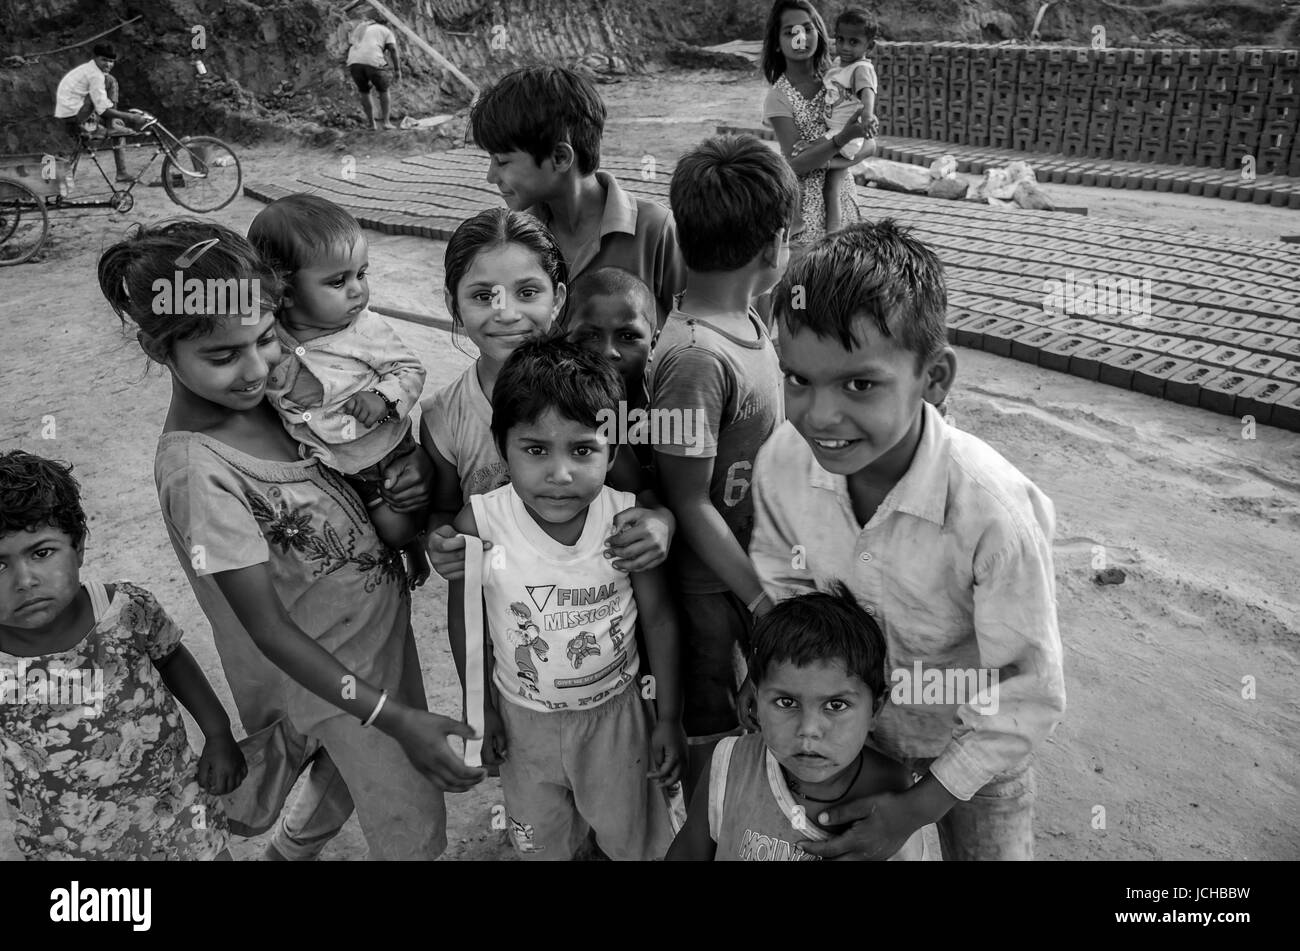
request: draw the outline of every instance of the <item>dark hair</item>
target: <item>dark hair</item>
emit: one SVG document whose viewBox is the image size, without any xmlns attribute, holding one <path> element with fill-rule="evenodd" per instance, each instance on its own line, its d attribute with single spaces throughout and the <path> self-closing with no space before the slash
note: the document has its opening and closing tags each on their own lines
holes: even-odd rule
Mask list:
<svg viewBox="0 0 1300 951">
<path fill-rule="evenodd" d="M 603 295 L 621 298 L 632 304 L 647 321 L 653 331 L 657 325 L 657 305 L 653 294 L 644 281 L 628 270 L 615 266 L 606 266 L 597 269 L 584 271 L 577 277 L 569 290 L 564 319 L 559 325 L 564 327 L 589 298 Z"/>
<path fill-rule="evenodd" d="M 554 333 L 526 342 L 513 351 L 498 375 L 492 394 L 492 433 L 503 459 L 508 433 L 515 426 L 534 422 L 549 410 L 594 429 L 598 428 L 600 411 L 614 409 L 625 396 L 623 380 L 611 362 Z"/>
<path fill-rule="evenodd" d="M 75 545 L 83 540 L 87 531 L 87 520 L 80 499 L 79 482 L 71 476 L 72 466 L 18 450 L 0 454 L 0 535 L 33 530 L 48 526 L 68 534 Z"/>
<path fill-rule="evenodd" d="M 866 10 L 856 7 L 850 7 L 841 12 L 835 20 L 835 27 L 837 31 L 842 25 L 851 25 L 861 28 L 870 49 L 874 44 L 879 34 L 879 28 L 876 18 Z"/>
<path fill-rule="evenodd" d="M 755 684 L 761 683 L 772 665 L 785 662 L 801 667 L 820 661 L 841 663 L 849 674 L 859 677 L 870 689 L 874 700 L 884 697 L 886 649 L 884 637 L 876 622 L 859 604 L 843 581 L 834 581 L 829 592 L 814 592 L 780 601 L 756 622 L 751 638 L 750 677 Z"/>
<path fill-rule="evenodd" d="M 297 271 L 337 247 L 353 248 L 362 235 L 361 225 L 349 212 L 337 204 L 318 195 L 297 193 L 273 201 L 260 211 L 249 226 L 248 239 L 257 252 L 268 264 L 281 272 L 290 285 Z"/>
<path fill-rule="evenodd" d="M 784 228 L 791 226 L 799 201 L 798 180 L 784 158 L 752 135 L 719 135 L 707 139 L 682 157 L 676 165 L 670 187 L 670 200 L 683 262 L 694 271 L 729 271 L 743 267 Z"/>
<path fill-rule="evenodd" d="M 782 14 L 789 10 L 799 10 L 808 14 L 814 25 L 814 30 L 818 38 L 818 45 L 813 58 L 813 70 L 816 75 L 822 75 L 829 63 L 829 36 L 824 20 L 809 0 L 775 0 L 770 12 L 765 30 L 761 61 L 762 72 L 769 84 L 774 84 L 787 70 L 786 59 L 780 48 L 779 36 Z"/>
<path fill-rule="evenodd" d="M 185 282 L 195 278 L 210 287 L 209 280 L 227 286 L 231 281 L 258 280 L 262 305 L 272 310 L 278 306 L 283 284 L 280 274 L 266 264 L 244 237 L 224 226 L 195 219 L 180 219 L 153 226 L 139 225 L 130 237 L 109 247 L 99 258 L 97 272 L 100 289 L 124 325 L 129 318 L 140 330 L 170 351 L 174 342 L 211 334 L 221 317 L 236 312 L 227 308 L 216 313 L 179 315 L 155 310 L 155 281 L 163 280 L 172 285 L 178 271 Z M 188 254 L 199 245 L 215 239 L 216 243 L 191 260 Z M 188 262 L 183 268 L 177 262 L 183 255 Z"/>
<path fill-rule="evenodd" d="M 899 346 L 916 354 L 918 370 L 945 347 L 947 299 L 942 263 L 934 251 L 890 217 L 875 223 L 855 223 L 818 241 L 787 270 L 773 292 L 773 310 L 783 329 L 792 332 L 808 328 L 820 338 L 833 337 L 848 351 L 863 343 L 853 333 L 855 318 L 869 316 L 884 337 L 894 338 Z M 793 306 L 793 288 L 801 287 L 801 307 Z"/>
<path fill-rule="evenodd" d="M 454 324 L 462 324 L 457 297 L 457 288 L 478 255 L 484 250 L 513 243 L 522 245 L 535 253 L 540 264 L 551 280 L 553 290 L 568 281 L 568 268 L 558 244 L 549 229 L 539 220 L 530 214 L 493 207 L 461 222 L 449 240 L 444 257 L 445 285 L 451 299 L 451 308 Z"/>
<path fill-rule="evenodd" d="M 92 53 L 93 57 L 99 57 L 107 59 L 116 60 L 117 56 L 115 49 L 110 44 L 95 44 L 92 49 Z"/>
<path fill-rule="evenodd" d="M 535 66 L 514 70 L 481 92 L 471 108 L 470 121 L 474 139 L 481 148 L 494 153 L 510 152 L 517 149 L 529 153 L 539 166 L 561 141 L 567 141 L 573 148 L 579 173 L 587 176 L 599 169 L 601 144 L 607 110 L 593 84 L 579 73 L 563 67 Z"/>
</svg>

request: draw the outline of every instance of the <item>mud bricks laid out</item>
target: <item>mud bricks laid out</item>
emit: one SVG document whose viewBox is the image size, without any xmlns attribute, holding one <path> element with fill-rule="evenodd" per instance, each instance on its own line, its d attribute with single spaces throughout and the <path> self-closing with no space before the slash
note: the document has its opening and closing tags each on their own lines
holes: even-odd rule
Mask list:
<svg viewBox="0 0 1300 951">
<path fill-rule="evenodd" d="M 1300 431 L 1300 256 L 1294 246 L 1241 239 L 1220 239 L 1116 221 L 945 201 L 863 188 L 858 199 L 868 220 L 893 217 L 912 227 L 944 260 L 949 299 L 948 336 L 954 343 L 1153 396 Z M 503 204 L 496 189 L 486 182 L 487 154 L 475 149 L 459 149 L 400 160 L 359 163 L 351 177 L 327 174 L 246 186 L 246 193 L 265 202 L 295 191 L 316 191 L 346 206 L 366 227 L 389 233 L 446 239 L 466 216 Z M 610 156 L 601 160 L 631 194 L 666 204 L 673 166 L 665 160 L 647 174 L 639 157 Z M 989 74 L 990 63 L 969 61 L 967 75 Z"/>
<path fill-rule="evenodd" d="M 880 81 L 877 114 L 891 143 L 881 150 L 883 158 L 913 159 L 907 140 L 937 139 L 963 147 L 1051 154 L 1080 160 L 1078 169 L 1059 168 L 1060 181 L 1070 181 L 1072 170 L 1082 183 L 1217 195 L 1226 199 L 1300 208 L 1300 189 L 1281 177 L 1300 178 L 1300 50 L 1104 49 L 946 43 L 879 43 L 873 55 Z M 1212 178 L 1213 188 L 1192 188 L 1195 168 L 1232 171 L 1231 178 Z M 1088 172 L 1087 159 L 1135 164 L 1132 170 Z M 979 165 L 979 158 L 966 158 L 967 165 Z"/>
</svg>

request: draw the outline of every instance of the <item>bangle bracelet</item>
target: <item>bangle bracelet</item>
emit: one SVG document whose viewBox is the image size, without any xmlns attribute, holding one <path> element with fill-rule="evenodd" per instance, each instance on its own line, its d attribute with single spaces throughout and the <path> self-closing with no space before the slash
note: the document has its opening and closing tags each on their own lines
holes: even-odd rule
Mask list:
<svg viewBox="0 0 1300 951">
<path fill-rule="evenodd" d="M 388 699 L 388 694 L 386 690 L 382 690 L 380 697 L 374 709 L 368 718 L 362 722 L 362 727 L 369 727 L 374 723 Z"/>
<path fill-rule="evenodd" d="M 767 596 L 765 592 L 760 592 L 760 594 L 750 602 L 747 605 L 747 609 L 751 615 L 753 614 L 759 605 Z"/>
</svg>

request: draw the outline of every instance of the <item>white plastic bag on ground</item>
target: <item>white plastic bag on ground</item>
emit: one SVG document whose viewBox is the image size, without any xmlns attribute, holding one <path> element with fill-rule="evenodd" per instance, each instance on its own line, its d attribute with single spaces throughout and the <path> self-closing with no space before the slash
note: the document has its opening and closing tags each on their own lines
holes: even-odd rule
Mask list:
<svg viewBox="0 0 1300 951">
<path fill-rule="evenodd" d="M 875 184 L 885 190 L 922 194 L 926 193 L 931 182 L 929 169 L 882 159 L 869 159 L 854 166 L 854 172 L 866 182 Z"/>
<path fill-rule="evenodd" d="M 929 172 L 932 179 L 938 180 L 952 177 L 956 174 L 957 168 L 957 162 L 954 156 L 946 154 L 935 160 L 931 165 Z"/>
</svg>

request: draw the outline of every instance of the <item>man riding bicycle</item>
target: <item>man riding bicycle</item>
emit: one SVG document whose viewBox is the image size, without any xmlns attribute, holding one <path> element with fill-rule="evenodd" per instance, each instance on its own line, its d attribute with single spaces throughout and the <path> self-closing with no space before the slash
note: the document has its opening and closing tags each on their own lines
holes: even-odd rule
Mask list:
<svg viewBox="0 0 1300 951">
<path fill-rule="evenodd" d="M 149 118 L 141 113 L 118 110 L 108 88 L 108 81 L 117 57 L 113 48 L 105 43 L 93 46 L 93 58 L 65 74 L 57 87 L 54 117 L 62 122 L 68 134 L 76 141 L 95 132 L 101 124 L 91 117 L 104 121 L 118 120 L 134 128 L 140 128 Z M 117 182 L 128 182 L 134 180 L 126 168 L 120 137 L 113 148 Z M 131 134 L 125 129 L 109 128 L 106 134 L 117 137 Z"/>
</svg>

